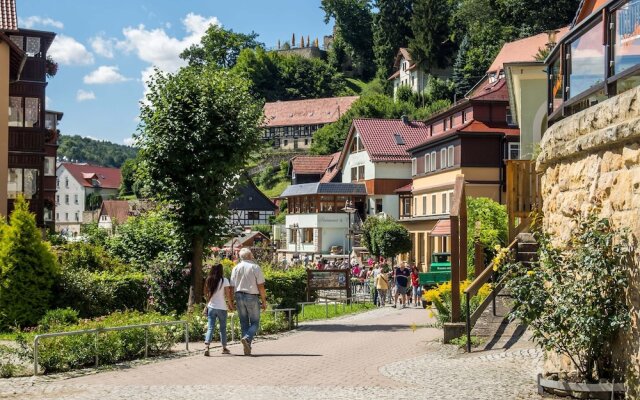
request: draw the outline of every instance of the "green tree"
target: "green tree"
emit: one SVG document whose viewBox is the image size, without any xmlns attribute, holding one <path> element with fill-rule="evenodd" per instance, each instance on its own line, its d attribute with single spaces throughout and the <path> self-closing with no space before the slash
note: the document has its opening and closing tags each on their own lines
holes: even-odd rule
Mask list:
<svg viewBox="0 0 640 400">
<path fill-rule="evenodd" d="M 372 77 L 375 71 L 373 60 L 373 36 L 372 29 L 373 17 L 369 0 L 321 0 L 321 8 L 325 13 L 325 23 L 329 23 L 332 17 L 335 21 L 336 30 L 335 34 L 343 39 L 349 54 L 358 70 L 362 71 L 362 77 L 367 80 Z"/>
<path fill-rule="evenodd" d="M 80 232 L 86 242 L 93 245 L 100 246 L 105 246 L 108 236 L 108 232 L 106 230 L 99 227 L 97 222 L 90 222 L 92 223 L 82 224 Z"/>
<path fill-rule="evenodd" d="M 257 41 L 258 33 L 252 32 L 249 34 L 237 33 L 232 30 L 224 28 L 218 25 L 210 25 L 205 34 L 201 39 L 200 43 L 192 45 L 181 53 L 180 57 L 188 62 L 192 66 L 200 66 L 209 65 L 224 68 L 230 68 L 234 66 L 240 53 L 243 49 L 261 47 L 264 45 Z"/>
<path fill-rule="evenodd" d="M 390 217 L 370 217 L 365 222 L 362 235 L 363 243 L 372 255 L 377 257 L 382 256 L 386 258 L 391 258 L 403 253 L 411 252 L 412 244 L 409 232 L 401 225 Z"/>
<path fill-rule="evenodd" d="M 467 268 L 470 274 L 474 271 L 474 243 L 477 238 L 485 251 L 485 266 L 495 253 L 495 246 L 503 246 L 507 245 L 508 225 L 506 207 L 488 198 L 481 197 L 475 198 L 471 197 L 467 197 L 467 216 L 468 220 L 467 245 Z M 476 233 L 476 223 L 480 223 L 480 229 Z"/>
<path fill-rule="evenodd" d="M 189 306 L 202 301 L 202 262 L 204 245 L 221 241 L 227 232 L 228 206 L 237 193 L 237 187 L 244 169 L 252 154 L 260 148 L 263 116 L 262 104 L 258 103 L 250 93 L 248 81 L 226 70 L 183 68 L 175 74 L 156 73 L 149 85 L 149 92 L 141 110 L 141 123 L 138 137 L 141 165 L 153 196 L 171 207 L 179 224 L 191 246 L 191 284 L 189 298 Z"/>
<path fill-rule="evenodd" d="M 376 77 L 385 82 L 392 72 L 395 57 L 400 47 L 408 47 L 408 41 L 413 35 L 410 24 L 412 12 L 412 0 L 375 0 L 375 7 L 378 11 L 373 18 L 373 47 L 376 69 Z"/>
<path fill-rule="evenodd" d="M 9 226 L 3 222 L 0 228 L 0 328 L 6 328 L 13 325 L 22 326 L 30 326 L 35 324 L 48 309 L 52 296 L 52 288 L 59 271 L 53 254 L 36 226 L 35 215 L 29 212 L 28 203 L 20 196 L 14 203 L 14 209 L 11 214 Z"/>
<path fill-rule="evenodd" d="M 455 43 L 452 39 L 452 32 L 450 25 L 453 9 L 453 0 L 415 0 L 413 4 L 413 15 L 411 21 L 411 27 L 414 35 L 409 44 L 409 50 L 415 62 L 421 64 L 429 71 L 434 68 L 438 67 L 443 68 L 448 66 L 456 48 Z"/>
<path fill-rule="evenodd" d="M 102 195 L 98 192 L 92 192 L 86 196 L 86 210 L 91 211 L 99 209 L 102 205 L 103 199 Z"/>
<path fill-rule="evenodd" d="M 116 144 L 106 141 L 102 141 L 79 136 L 60 135 L 59 144 L 57 154 L 58 158 L 63 161 L 87 163 L 100 166 L 120 168 L 125 161 L 136 157 L 137 149 L 133 147 Z"/>
<path fill-rule="evenodd" d="M 126 196 L 134 194 L 134 185 L 136 181 L 137 160 L 133 159 L 130 159 L 125 161 L 121 167 L 121 183 L 119 191 L 119 196 Z"/>
</svg>

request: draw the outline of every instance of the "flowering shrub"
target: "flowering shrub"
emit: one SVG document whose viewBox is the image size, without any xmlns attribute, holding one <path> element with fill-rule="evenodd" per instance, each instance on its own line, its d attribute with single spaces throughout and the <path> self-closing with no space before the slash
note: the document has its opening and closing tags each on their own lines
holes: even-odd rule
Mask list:
<svg viewBox="0 0 640 400">
<path fill-rule="evenodd" d="M 495 255 L 492 261 L 493 265 L 493 271 L 498 272 L 502 272 L 505 266 L 509 265 L 513 261 L 513 257 L 511 253 L 508 248 L 504 248 L 499 245 L 494 246 Z"/>
<path fill-rule="evenodd" d="M 431 317 L 433 314 L 433 310 L 437 310 L 437 319 L 439 326 L 451 320 L 451 298 L 452 286 L 450 281 L 439 285 L 435 288 L 427 291 L 423 294 L 423 299 L 432 305 L 428 309 Z M 491 292 L 491 286 L 485 283 L 480 289 L 476 295 L 472 297 L 470 302 L 471 312 L 472 314 L 482 302 L 488 297 Z M 464 298 L 464 291 L 472 282 L 468 280 L 460 282 L 460 288 L 461 298 Z M 463 315 L 466 312 L 466 305 L 463 301 L 462 308 Z"/>
<path fill-rule="evenodd" d="M 549 236 L 543 233 L 536 234 L 539 244 L 539 262 L 534 264 L 517 263 L 509 267 L 507 286 L 515 300 L 512 316 L 529 325 L 535 341 L 543 348 L 568 356 L 577 369 L 579 378 L 594 382 L 599 378 L 611 377 L 607 367 L 612 356 L 610 344 L 620 330 L 628 326 L 630 319 L 630 312 L 625 300 L 625 290 L 628 284 L 627 269 L 630 264 L 631 249 L 624 232 L 616 231 L 608 220 L 591 213 L 587 217 L 574 216 L 575 228 L 572 234 L 572 240 L 562 249 L 554 247 Z"/>
</svg>

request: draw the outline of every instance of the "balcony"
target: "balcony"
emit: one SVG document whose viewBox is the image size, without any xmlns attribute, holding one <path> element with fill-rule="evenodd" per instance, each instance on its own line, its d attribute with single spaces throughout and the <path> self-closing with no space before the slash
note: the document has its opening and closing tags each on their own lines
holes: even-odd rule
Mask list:
<svg viewBox="0 0 640 400">
<path fill-rule="evenodd" d="M 19 152 L 44 153 L 45 136 L 41 129 L 23 128 L 9 128 L 9 151 Z"/>
<path fill-rule="evenodd" d="M 624 1 L 610 0 L 601 9 L 575 25 L 553 50 L 547 59 L 548 87 L 548 112 L 550 125 L 565 117 L 585 109 L 634 87 L 640 85 L 640 4 L 640 0 L 630 0 Z"/>
</svg>

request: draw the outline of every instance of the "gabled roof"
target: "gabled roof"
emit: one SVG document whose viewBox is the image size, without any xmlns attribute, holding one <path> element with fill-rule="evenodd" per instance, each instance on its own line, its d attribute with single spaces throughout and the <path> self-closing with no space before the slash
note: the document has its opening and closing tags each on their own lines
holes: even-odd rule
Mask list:
<svg viewBox="0 0 640 400">
<path fill-rule="evenodd" d="M 488 134 L 499 134 L 507 136 L 519 136 L 520 132 L 518 128 L 509 127 L 506 122 L 502 123 L 489 124 L 471 119 L 463 124 L 448 130 L 429 137 L 421 143 L 407 150 L 409 153 L 429 146 L 434 143 L 454 137 L 461 134 L 471 134 L 475 135 Z"/>
<path fill-rule="evenodd" d="M 409 66 L 408 70 L 412 70 L 419 66 L 415 63 L 413 63 L 413 60 L 409 51 L 407 48 L 399 48 L 394 61 L 394 66 L 395 72 L 387 79 L 392 80 L 396 78 L 400 75 L 400 60 L 403 58 L 409 62 Z"/>
<path fill-rule="evenodd" d="M 130 215 L 130 209 L 129 202 L 125 200 L 105 200 L 102 204 L 100 212 L 100 215 L 106 215 L 110 217 L 112 221 L 121 224 L 125 222 Z"/>
<path fill-rule="evenodd" d="M 352 105 L 359 97 L 357 96 L 347 96 L 345 97 L 340 97 L 316 99 L 271 102 L 264 105 L 265 123 L 264 127 L 275 127 L 326 124 L 337 121 L 339 117 L 349 110 Z"/>
<path fill-rule="evenodd" d="M 10 31 L 14 31 L 18 29 L 16 6 L 15 0 L 0 0 L 0 30 Z"/>
<path fill-rule="evenodd" d="M 229 249 L 233 245 L 235 249 L 244 247 L 247 243 L 251 241 L 256 239 L 257 237 L 261 237 L 263 241 L 267 241 L 270 239 L 265 235 L 258 231 L 252 231 L 239 236 L 232 239 L 226 242 L 223 247 Z"/>
<path fill-rule="evenodd" d="M 291 185 L 279 196 L 281 197 L 300 196 L 320 194 L 333 195 L 360 195 L 365 196 L 367 195 L 366 186 L 360 183 L 309 183 L 305 184 Z"/>
<path fill-rule="evenodd" d="M 428 128 L 426 124 L 420 121 L 410 121 L 406 123 L 399 119 L 354 119 L 343 149 L 339 164 L 343 165 L 351 141 L 356 131 L 359 135 L 364 148 L 367 152 L 371 162 L 411 162 L 411 158 L 406 150 L 418 144 L 428 136 Z M 400 142 L 395 139 L 399 136 Z"/>
<path fill-rule="evenodd" d="M 481 101 L 509 101 L 508 88 L 506 84 L 506 80 L 503 76 L 494 81 L 491 80 L 487 77 L 481 81 L 471 93 L 469 97 L 470 100 Z"/>
<path fill-rule="evenodd" d="M 275 212 L 277 208 L 275 204 L 257 188 L 252 180 L 248 177 L 247 183 L 240 188 L 240 193 L 237 198 L 232 201 L 229 207 L 230 210 L 259 211 L 270 211 Z"/>
<path fill-rule="evenodd" d="M 399 188 L 394 191 L 396 193 L 411 193 L 412 191 L 413 182 Z"/>
<path fill-rule="evenodd" d="M 505 43 L 487 71 L 487 73 L 496 73 L 504 68 L 504 64 L 508 63 L 519 62 L 536 61 L 535 57 L 539 49 L 545 48 L 549 40 L 549 35 L 545 32 L 539 34 L 507 43 Z M 559 28 L 556 37 L 556 42 L 566 35 L 569 29 L 568 27 Z"/>
<path fill-rule="evenodd" d="M 120 169 L 116 168 L 102 167 L 85 164 L 63 163 L 60 165 L 68 170 L 75 180 L 85 188 L 96 187 L 104 189 L 119 189 L 121 182 L 121 174 Z"/>
<path fill-rule="evenodd" d="M 293 157 L 290 161 L 291 165 L 291 173 L 298 175 L 324 175 L 335 155 L 301 155 Z"/>
</svg>

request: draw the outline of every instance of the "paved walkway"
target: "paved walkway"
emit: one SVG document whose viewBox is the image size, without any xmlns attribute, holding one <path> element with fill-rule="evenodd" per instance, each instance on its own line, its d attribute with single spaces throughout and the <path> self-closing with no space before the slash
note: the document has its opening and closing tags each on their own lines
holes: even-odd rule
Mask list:
<svg viewBox="0 0 640 400">
<path fill-rule="evenodd" d="M 536 399 L 535 376 L 540 365 L 540 353 L 528 342 L 518 343 L 507 352 L 462 353 L 452 346 L 444 346 L 437 341 L 443 336 L 439 329 L 425 327 L 432 322 L 423 309 L 401 309 L 385 308 L 353 316 L 308 324 L 297 332 L 286 334 L 275 340 L 263 340 L 254 344 L 254 357 L 243 357 L 241 345 L 230 346 L 233 355 L 221 355 L 216 348 L 208 359 L 199 351 L 192 355 L 67 379 L 46 377 L 0 380 L 0 399 L 119 399 L 128 397 L 138 399 L 274 399 L 394 399 Z M 192 346 L 201 350 L 203 345 Z"/>
</svg>

